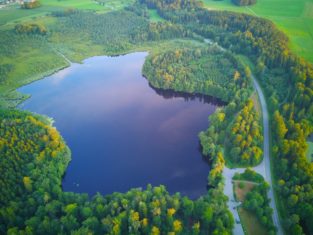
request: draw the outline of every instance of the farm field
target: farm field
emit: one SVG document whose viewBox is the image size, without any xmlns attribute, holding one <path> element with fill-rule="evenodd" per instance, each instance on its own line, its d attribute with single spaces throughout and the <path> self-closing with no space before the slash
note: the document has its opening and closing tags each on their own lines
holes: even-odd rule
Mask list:
<svg viewBox="0 0 313 235">
<path fill-rule="evenodd" d="M 313 0 L 300 0 L 296 1 L 292 0 L 258 0 L 256 5 L 247 7 L 239 7 L 232 4 L 231 0 L 216 1 L 212 0 L 204 0 L 204 4 L 208 9 L 221 10 L 226 10 L 250 14 L 269 19 L 275 23 L 281 30 L 287 34 L 290 40 L 290 46 L 293 52 L 313 63 Z"/>
</svg>

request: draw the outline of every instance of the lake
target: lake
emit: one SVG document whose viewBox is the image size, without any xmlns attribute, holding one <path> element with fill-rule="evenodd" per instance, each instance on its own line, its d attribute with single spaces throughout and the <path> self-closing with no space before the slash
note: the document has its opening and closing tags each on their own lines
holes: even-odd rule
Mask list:
<svg viewBox="0 0 313 235">
<path fill-rule="evenodd" d="M 198 133 L 208 127 L 208 116 L 216 110 L 216 102 L 207 97 L 194 96 L 157 89 L 153 89 L 142 75 L 141 70 L 147 53 L 140 52 L 116 57 L 99 56 L 87 59 L 81 64 L 74 64 L 50 76 L 19 89 L 21 93 L 31 94 L 31 98 L 24 102 L 19 108 L 28 110 L 51 117 L 55 120 L 54 124 L 65 140 L 72 152 L 72 160 L 69 165 L 63 180 L 63 191 L 83 192 L 93 196 L 97 191 L 103 194 L 115 192 L 125 192 L 134 187 L 145 187 L 149 183 L 155 186 L 163 184 L 170 193 L 180 192 L 192 198 L 196 198 L 205 193 L 209 166 L 203 159 L 199 147 Z"/>
</svg>

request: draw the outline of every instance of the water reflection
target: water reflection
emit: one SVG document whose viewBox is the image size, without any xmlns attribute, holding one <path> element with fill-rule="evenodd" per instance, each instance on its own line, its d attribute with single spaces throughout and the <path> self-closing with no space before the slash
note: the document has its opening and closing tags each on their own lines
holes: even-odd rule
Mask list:
<svg viewBox="0 0 313 235">
<path fill-rule="evenodd" d="M 197 93 L 192 94 L 184 92 L 175 91 L 170 89 L 161 89 L 153 87 L 149 82 L 149 87 L 153 89 L 157 94 L 163 96 L 163 98 L 167 99 L 178 98 L 184 98 L 184 99 L 186 102 L 195 100 L 199 100 L 200 102 L 205 103 L 211 104 L 217 106 L 224 106 L 226 103 L 214 97 Z"/>
<path fill-rule="evenodd" d="M 153 185 L 164 184 L 171 193 L 178 191 L 193 198 L 197 197 L 206 192 L 206 181 L 210 166 L 203 161 L 199 148 L 198 133 L 208 127 L 208 115 L 214 112 L 218 101 L 206 97 L 161 90 L 152 88 L 141 74 L 141 68 L 148 53 L 134 53 L 128 55 L 116 57 L 95 57 L 85 60 L 83 64 L 73 64 L 68 68 L 44 79 L 24 87 L 19 90 L 33 96 L 23 104 L 22 108 L 53 117 L 56 125 L 72 151 L 72 160 L 63 181 L 63 187 L 65 191 L 86 192 L 92 195 L 99 191 L 105 194 L 117 191 L 124 192 L 133 187 L 145 187 L 149 182 Z"/>
</svg>

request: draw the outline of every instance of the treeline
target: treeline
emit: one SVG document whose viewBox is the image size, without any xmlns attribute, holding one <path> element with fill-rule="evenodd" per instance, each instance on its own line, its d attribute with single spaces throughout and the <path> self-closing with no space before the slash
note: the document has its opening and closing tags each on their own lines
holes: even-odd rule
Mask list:
<svg viewBox="0 0 313 235">
<path fill-rule="evenodd" d="M 159 10 L 172 10 L 191 9 L 195 9 L 200 7 L 204 5 L 203 4 L 201 1 L 195 0 L 151 0 L 139 0 L 139 3 L 144 4 L 145 4 L 149 7 L 147 8 L 155 8 Z"/>
<path fill-rule="evenodd" d="M 232 0 L 233 3 L 239 6 L 245 6 L 257 4 L 255 3 L 258 1 L 254 0 Z"/>
<path fill-rule="evenodd" d="M 259 77 L 269 70 L 271 75 L 276 70 L 280 70 L 283 77 L 288 81 L 283 83 L 289 87 L 287 96 L 283 97 L 276 95 L 281 93 L 283 88 L 273 81 L 262 80 L 264 87 L 270 81 L 272 88 L 268 93 L 270 110 L 273 114 L 277 110 L 272 124 L 273 144 L 273 154 L 275 173 L 279 187 L 278 192 L 281 203 L 284 228 L 291 234 L 313 234 L 313 226 L 311 222 L 313 215 L 313 191 L 311 185 L 313 184 L 312 163 L 308 163 L 305 157 L 306 146 L 306 138 L 312 132 L 313 112 L 313 66 L 292 53 L 288 46 L 288 39 L 282 32 L 277 29 L 273 23 L 267 20 L 248 15 L 228 12 L 209 11 L 205 9 L 199 9 L 193 12 L 181 11 L 167 11 L 165 7 L 160 14 L 168 20 L 185 25 L 191 30 L 205 37 L 210 38 L 233 51 L 247 55 L 256 65 Z"/>
<path fill-rule="evenodd" d="M 234 121 L 227 129 L 226 133 L 225 148 L 230 161 L 230 162 L 244 166 L 254 166 L 260 163 L 262 159 L 262 143 L 263 139 L 262 130 L 260 123 L 260 119 L 259 115 L 255 110 L 253 101 L 250 98 L 247 103 L 240 112 L 239 112 Z"/>
<path fill-rule="evenodd" d="M 230 234 L 233 223 L 232 215 L 228 211 L 225 205 L 226 197 L 216 196 L 217 189 L 197 200 L 193 201 L 179 194 L 169 195 L 164 186 L 152 188 L 149 184 L 146 190 L 133 189 L 124 194 L 118 193 L 105 196 L 98 194 L 89 199 L 87 194 L 79 194 L 62 192 L 61 185 L 61 180 L 70 159 L 70 153 L 64 142 L 55 128 L 51 127 L 50 122 L 40 116 L 35 116 L 27 112 L 0 110 L 0 168 L 2 176 L 0 180 L 0 234 L 139 234 L 165 234 L 169 233 L 178 234 Z"/>
<path fill-rule="evenodd" d="M 77 12 L 78 10 L 73 8 L 70 8 L 66 9 L 57 11 L 53 11 L 51 14 L 52 16 L 57 17 L 65 17 L 73 14 Z"/>
</svg>

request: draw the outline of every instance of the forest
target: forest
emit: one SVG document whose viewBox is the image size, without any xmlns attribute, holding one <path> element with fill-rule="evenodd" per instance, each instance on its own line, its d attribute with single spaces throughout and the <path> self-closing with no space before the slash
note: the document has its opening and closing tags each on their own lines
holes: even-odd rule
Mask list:
<svg viewBox="0 0 313 235">
<path fill-rule="evenodd" d="M 236 91 L 240 89 L 245 89 L 249 87 L 249 83 L 245 75 L 245 69 L 232 54 L 222 51 L 218 48 L 208 47 L 201 47 L 176 49 L 172 51 L 168 50 L 159 54 L 152 54 L 146 61 L 143 68 L 143 73 L 154 87 L 166 89 L 171 89 L 177 91 L 182 91 L 190 93 L 199 93 L 212 96 L 220 99 L 223 101 L 228 102 L 235 99 Z"/>
<path fill-rule="evenodd" d="M 260 119 L 259 115 L 255 110 L 253 102 L 250 98 L 247 103 L 243 108 L 238 114 L 233 122 L 226 131 L 225 150 L 228 154 L 227 155 L 232 163 L 238 164 L 246 166 L 254 166 L 259 164 L 262 159 L 262 144 L 263 138 L 260 123 Z"/>
<path fill-rule="evenodd" d="M 260 118 L 251 107 L 250 97 L 252 92 L 248 70 L 234 59 L 233 53 L 245 55 L 255 64 L 255 72 L 266 94 L 271 116 L 272 158 L 276 193 L 284 229 L 292 234 L 312 234 L 313 200 L 313 164 L 308 162 L 305 156 L 307 146 L 306 139 L 313 131 L 313 66 L 292 53 L 288 46 L 288 39 L 271 21 L 249 15 L 229 12 L 209 11 L 202 7 L 202 3 L 194 0 L 170 1 L 140 0 L 137 7 L 129 7 L 122 11 L 102 14 L 80 11 L 57 11 L 51 14 L 54 22 L 41 25 L 47 30 L 45 34 L 35 25 L 21 25 L 14 29 L 7 29 L 1 32 L 0 51 L 5 60 L 0 62 L 0 73 L 1 107 L 14 107 L 19 101 L 10 92 L 20 86 L 33 80 L 35 74 L 39 77 L 48 70 L 54 71 L 68 65 L 65 61 L 61 61 L 55 52 L 55 48 L 71 58 L 78 60 L 91 54 L 122 54 L 139 47 L 142 43 L 180 38 L 200 41 L 209 38 L 230 51 L 223 52 L 216 48 L 208 49 L 203 47 L 151 53 L 144 66 L 144 73 L 152 84 L 157 87 L 209 94 L 228 102 L 226 106 L 218 109 L 209 119 L 210 127 L 199 134 L 203 152 L 211 162 L 211 170 L 208 176 L 208 193 L 194 202 L 178 194 L 169 195 L 164 186 L 154 187 L 148 186 L 146 190 L 134 189 L 124 194 L 97 195 L 90 200 L 87 195 L 61 192 L 61 180 L 70 159 L 70 153 L 63 140 L 47 119 L 40 116 L 15 110 L 0 109 L 0 128 L 0 168 L 3 175 L 0 181 L 1 185 L 0 233 L 17 234 L 68 234 L 108 233 L 117 234 L 160 234 L 164 232 L 182 234 L 230 234 L 234 223 L 233 218 L 226 205 L 227 199 L 223 193 L 223 168 L 229 159 L 239 164 L 256 164 L 260 157 Z M 147 10 L 156 9 L 165 22 L 149 22 Z M 250 199 L 264 197 L 267 188 L 264 186 L 250 195 Z M 37 60 L 18 60 L 31 48 L 35 48 L 32 52 L 33 58 L 38 55 Z M 216 60 L 222 58 L 223 65 L 230 69 L 228 74 L 223 73 Z M 249 201 L 245 204 L 247 209 L 257 210 Z M 230 137 L 230 146 L 225 145 L 225 136 Z M 241 133 L 240 126 L 248 132 Z M 21 61 L 27 65 L 21 69 Z M 252 141 L 248 134 L 256 137 Z M 209 55 L 214 51 L 217 57 Z M 25 80 L 18 80 L 22 74 Z M 219 74 L 222 79 L 216 79 Z"/>
<path fill-rule="evenodd" d="M 101 234 L 159 234 L 163 233 L 182 234 L 206 234 L 207 230 L 214 234 L 229 233 L 233 223 L 232 217 L 227 210 L 225 204 L 226 199 L 218 189 L 209 190 L 208 194 L 195 201 L 182 197 L 179 193 L 170 196 L 164 186 L 154 187 L 148 185 L 146 189 L 133 189 L 124 194 L 119 193 L 103 196 L 99 194 L 90 199 L 87 194 L 78 194 L 61 191 L 61 179 L 70 160 L 70 151 L 66 146 L 56 129 L 51 126 L 51 121 L 41 116 L 35 116 L 29 112 L 13 111 L 0 111 L 0 134 L 5 138 L 0 141 L 0 168 L 5 170 L 1 182 L 0 232 L 11 234 L 86 234 L 90 233 Z"/>
</svg>

